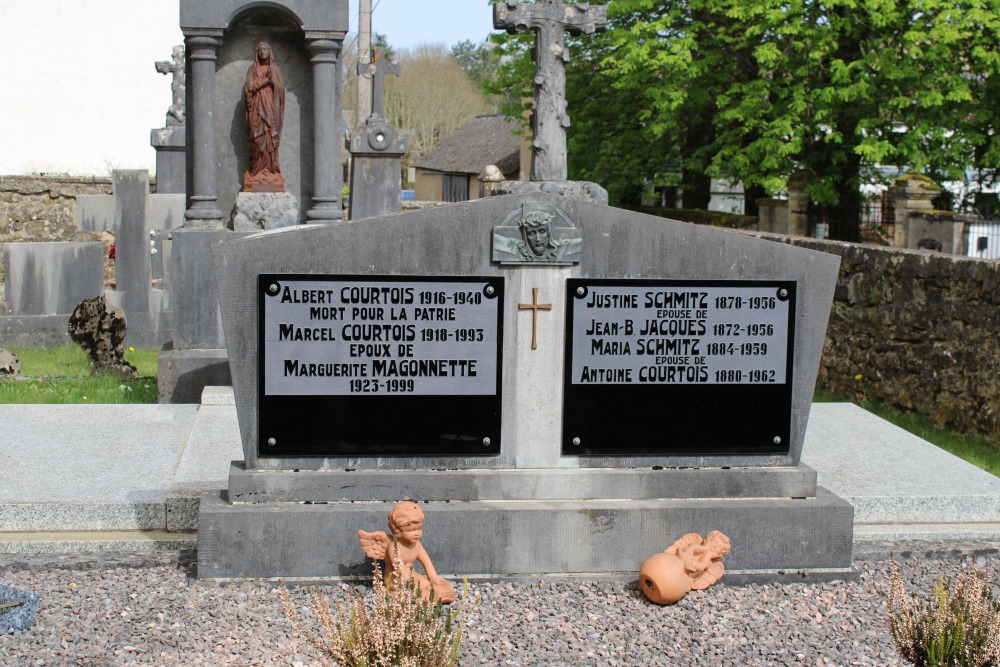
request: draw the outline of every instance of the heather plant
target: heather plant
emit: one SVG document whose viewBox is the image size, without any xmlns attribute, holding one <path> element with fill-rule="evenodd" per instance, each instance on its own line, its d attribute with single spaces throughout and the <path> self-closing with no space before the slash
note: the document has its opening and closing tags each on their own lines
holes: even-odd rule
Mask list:
<svg viewBox="0 0 1000 667">
<path fill-rule="evenodd" d="M 1000 604 L 993 596 L 989 571 L 979 571 L 964 562 L 953 587 L 950 580 L 938 579 L 931 600 L 921 600 L 917 596 L 905 594 L 898 566 L 893 561 L 888 599 L 888 621 L 890 634 L 900 655 L 918 667 L 995 667 L 1000 665 Z"/>
<path fill-rule="evenodd" d="M 404 585 L 398 569 L 399 557 L 392 578 L 400 584 L 387 588 L 378 561 L 373 566 L 373 585 L 369 602 L 358 589 L 352 590 L 345 608 L 336 602 L 336 617 L 332 612 L 327 599 L 313 589 L 309 590 L 312 612 L 321 629 L 322 635 L 318 635 L 305 627 L 296 610 L 284 585 L 279 587 L 278 593 L 282 606 L 292 625 L 322 656 L 333 660 L 342 667 L 453 667 L 457 662 L 463 630 L 463 616 L 470 589 L 466 580 L 460 605 L 448 608 L 431 597 L 430 601 L 423 600 L 415 583 L 411 580 Z"/>
</svg>

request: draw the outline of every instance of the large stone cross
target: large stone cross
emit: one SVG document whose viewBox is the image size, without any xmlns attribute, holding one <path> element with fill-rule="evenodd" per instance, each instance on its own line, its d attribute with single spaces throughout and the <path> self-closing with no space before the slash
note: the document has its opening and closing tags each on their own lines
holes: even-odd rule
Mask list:
<svg viewBox="0 0 1000 667">
<path fill-rule="evenodd" d="M 588 34 L 604 29 L 606 25 L 606 7 L 586 4 L 566 5 L 560 0 L 538 0 L 531 4 L 521 3 L 517 0 L 503 0 L 494 5 L 494 27 L 511 33 L 536 30 L 535 62 L 536 66 L 532 148 L 531 181 L 558 181 L 567 179 L 565 128 L 571 123 L 566 112 L 565 87 L 566 83 L 565 64 L 570 58 L 564 44 L 563 33 Z"/>
<path fill-rule="evenodd" d="M 172 61 L 155 61 L 155 70 L 162 74 L 172 74 L 171 86 L 172 94 L 172 103 L 167 113 L 166 122 L 166 127 L 185 126 L 185 54 L 184 45 L 173 47 L 172 56 Z"/>
</svg>

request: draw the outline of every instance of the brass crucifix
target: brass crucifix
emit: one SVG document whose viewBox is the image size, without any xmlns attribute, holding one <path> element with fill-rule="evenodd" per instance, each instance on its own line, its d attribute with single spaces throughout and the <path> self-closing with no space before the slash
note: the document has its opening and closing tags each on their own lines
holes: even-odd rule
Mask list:
<svg viewBox="0 0 1000 667">
<path fill-rule="evenodd" d="M 543 310 L 548 311 L 552 309 L 552 304 L 538 304 L 538 289 L 536 286 L 533 290 L 533 302 L 530 304 L 518 304 L 518 310 L 532 310 L 532 340 L 531 349 L 537 349 L 537 315 L 539 310 Z"/>
</svg>

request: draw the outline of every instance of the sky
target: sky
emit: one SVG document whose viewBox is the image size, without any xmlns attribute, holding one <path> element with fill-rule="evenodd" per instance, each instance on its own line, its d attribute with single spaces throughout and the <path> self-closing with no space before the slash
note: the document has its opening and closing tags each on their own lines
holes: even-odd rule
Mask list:
<svg viewBox="0 0 1000 667">
<path fill-rule="evenodd" d="M 477 44 L 483 42 L 492 31 L 492 9 L 487 0 L 372 0 L 372 31 L 387 36 L 388 43 L 395 49 L 409 48 L 426 43 L 443 43 L 449 48 L 465 39 Z M 357 30 L 359 0 L 350 0 L 352 33 Z"/>
<path fill-rule="evenodd" d="M 155 153 L 150 145 L 150 130 L 164 125 L 166 111 L 171 102 L 170 77 L 156 73 L 154 62 L 170 59 L 172 47 L 184 41 L 179 26 L 179 0 L 0 0 L 0 14 L 6 22 L 5 49 L 15 57 L 0 76 L 5 93 L 0 103 L 0 126 L 6 131 L 0 157 L 0 174 L 57 173 L 106 176 L 113 168 L 154 168 Z M 444 43 L 448 48 L 465 39 L 480 44 L 492 31 L 492 9 L 487 0 L 373 0 L 373 31 L 384 34 L 395 49 L 410 48 L 425 43 Z M 349 0 L 351 38 L 345 46 L 356 49 L 359 0 Z"/>
</svg>

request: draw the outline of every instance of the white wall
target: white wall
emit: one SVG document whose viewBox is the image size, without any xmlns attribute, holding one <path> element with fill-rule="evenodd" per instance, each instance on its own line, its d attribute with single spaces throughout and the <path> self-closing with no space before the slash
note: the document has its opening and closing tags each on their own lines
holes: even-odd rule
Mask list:
<svg viewBox="0 0 1000 667">
<path fill-rule="evenodd" d="M 149 142 L 150 129 L 164 126 L 166 112 L 171 102 L 170 76 L 156 73 L 154 61 L 170 60 L 172 47 L 184 42 L 179 26 L 179 0 L 0 0 L 0 15 L 4 24 L 4 65 L 0 74 L 0 127 L 4 133 L 0 157 L 0 175 L 43 173 L 68 173 L 72 175 L 109 175 L 113 168 L 146 168 L 154 172 L 155 154 Z"/>
</svg>

